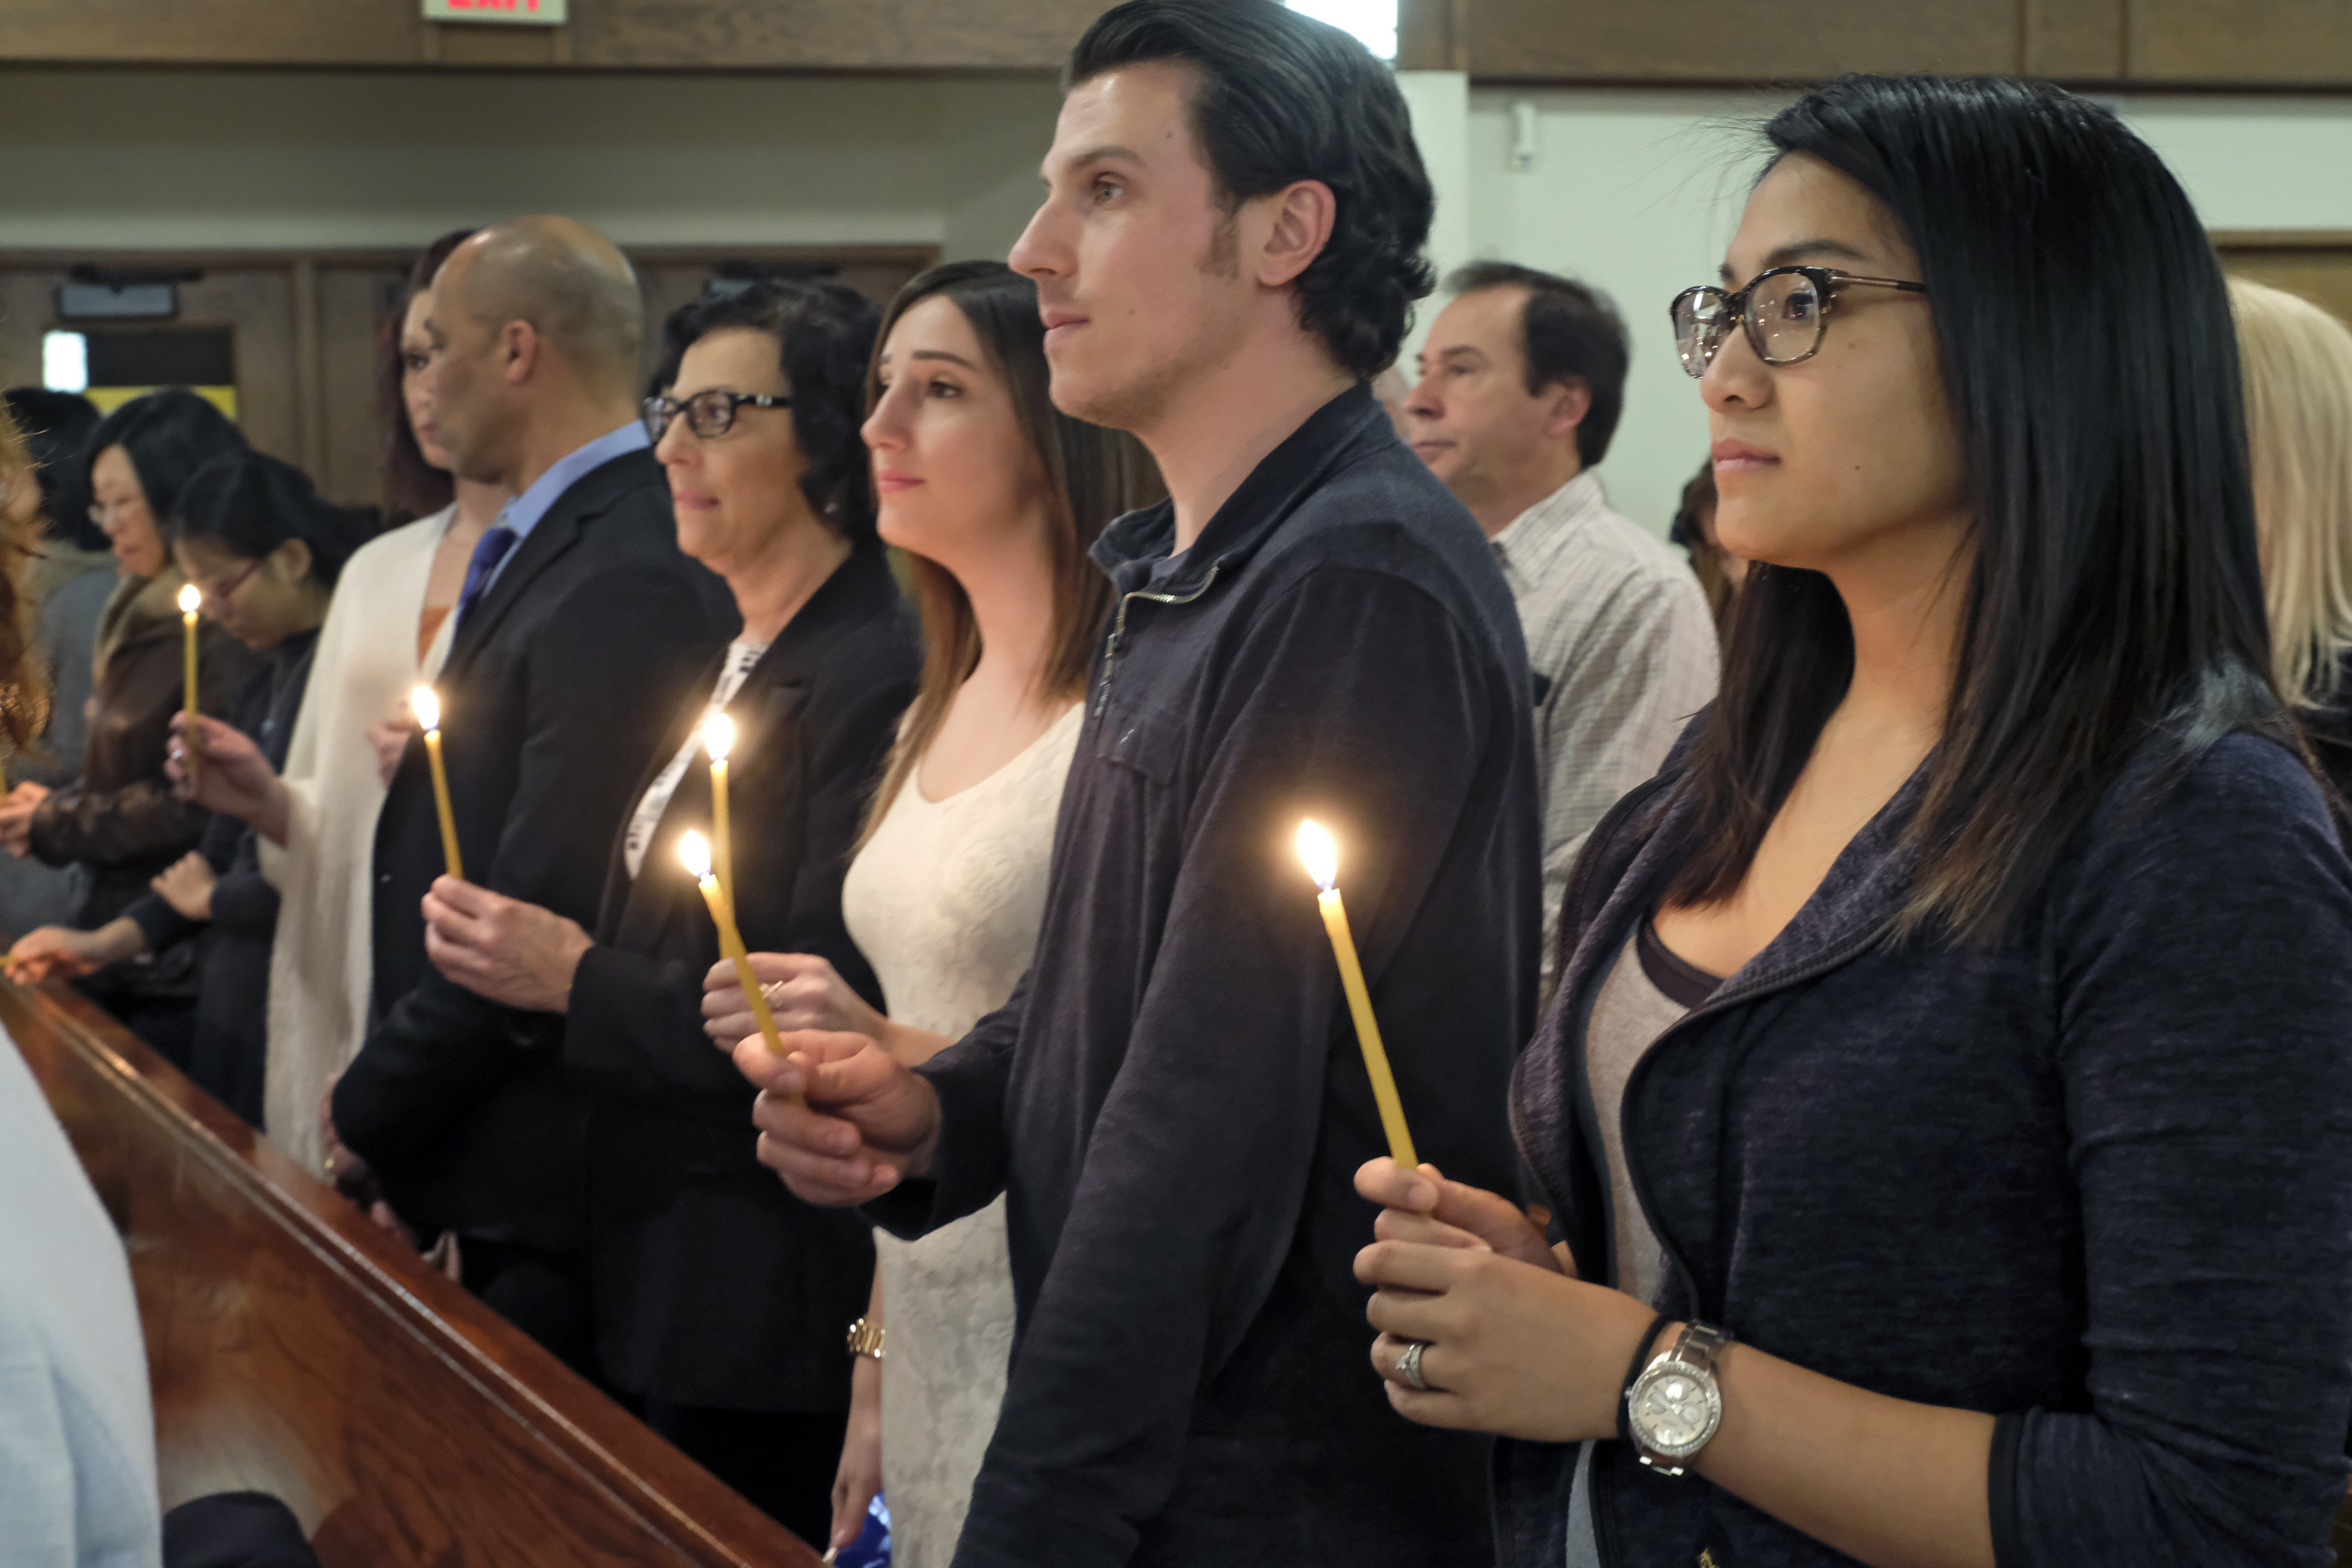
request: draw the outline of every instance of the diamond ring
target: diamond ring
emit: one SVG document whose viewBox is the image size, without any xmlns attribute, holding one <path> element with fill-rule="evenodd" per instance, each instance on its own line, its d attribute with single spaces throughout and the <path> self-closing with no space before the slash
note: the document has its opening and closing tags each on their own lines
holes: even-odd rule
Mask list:
<svg viewBox="0 0 2352 1568">
<path fill-rule="evenodd" d="M 1423 1352 L 1427 1347 L 1425 1342 L 1415 1342 L 1409 1345 L 1396 1364 L 1396 1372 L 1411 1387 L 1418 1391 L 1428 1391 L 1430 1386 L 1423 1378 L 1421 1364 Z"/>
</svg>

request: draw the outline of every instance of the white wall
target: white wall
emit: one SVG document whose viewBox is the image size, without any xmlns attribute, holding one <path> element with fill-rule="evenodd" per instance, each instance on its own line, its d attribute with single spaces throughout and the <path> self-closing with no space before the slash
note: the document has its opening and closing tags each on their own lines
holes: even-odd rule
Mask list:
<svg viewBox="0 0 2352 1568">
<path fill-rule="evenodd" d="M 1633 347 L 1625 415 L 1601 473 L 1619 510 L 1663 533 L 1670 522 L 1682 486 L 1706 457 L 1706 422 L 1695 385 L 1675 362 L 1664 310 L 1675 292 L 1712 278 L 1759 160 L 1755 129 L 1785 100 L 1713 93 L 1584 89 L 1531 93 L 1481 89 L 1471 93 L 1467 188 L 1443 190 L 1442 201 L 1467 202 L 1472 253 L 1570 273 L 1609 292 L 1628 321 Z M 2176 170 L 2210 228 L 2352 230 L 2352 100 L 2140 97 L 2112 101 Z M 1511 104 L 1525 99 L 1538 105 L 1539 153 L 1527 172 L 1509 168 Z"/>
</svg>

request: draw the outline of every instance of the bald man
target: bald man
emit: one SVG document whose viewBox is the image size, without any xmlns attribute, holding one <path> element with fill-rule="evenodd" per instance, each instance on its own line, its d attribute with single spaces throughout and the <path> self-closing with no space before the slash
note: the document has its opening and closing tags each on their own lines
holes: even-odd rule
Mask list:
<svg viewBox="0 0 2352 1568">
<path fill-rule="evenodd" d="M 470 560 L 438 689 L 446 771 L 464 869 L 469 880 L 593 926 L 611 848 L 661 738 L 697 677 L 738 626 L 724 584 L 677 550 L 668 488 L 636 416 L 643 306 L 630 265 L 605 237 L 569 219 L 530 216 L 481 230 L 454 252 L 434 282 L 424 384 L 432 430 L 464 478 L 502 486 L 513 496 Z M 499 1006 L 452 983 L 426 962 L 421 900 L 446 865 L 425 748 L 412 741 L 382 808 L 375 844 L 373 1026 L 331 1096 L 332 1124 L 343 1146 L 374 1171 L 394 1209 L 425 1238 L 454 1231 L 466 1285 L 577 1369 L 592 1375 L 581 1205 L 586 1111 L 558 1074 L 562 1016 Z"/>
</svg>

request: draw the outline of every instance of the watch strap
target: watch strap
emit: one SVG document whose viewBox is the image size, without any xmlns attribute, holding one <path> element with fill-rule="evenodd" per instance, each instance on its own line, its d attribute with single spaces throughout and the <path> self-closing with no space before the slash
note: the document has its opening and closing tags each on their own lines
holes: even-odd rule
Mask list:
<svg viewBox="0 0 2352 1568">
<path fill-rule="evenodd" d="M 1620 1410 L 1621 1432 L 1633 1446 L 1643 1465 L 1669 1476 L 1681 1477 L 1714 1434 L 1710 1431 L 1698 1447 L 1678 1457 L 1664 1454 L 1644 1444 L 1632 1424 L 1633 1386 L 1652 1367 L 1672 1363 L 1689 1367 L 1719 1394 L 1716 1371 L 1717 1358 L 1736 1339 L 1728 1330 L 1693 1319 L 1686 1320 L 1672 1348 L 1644 1366 L 1637 1364 L 1635 1376 L 1630 1380 Z"/>
</svg>

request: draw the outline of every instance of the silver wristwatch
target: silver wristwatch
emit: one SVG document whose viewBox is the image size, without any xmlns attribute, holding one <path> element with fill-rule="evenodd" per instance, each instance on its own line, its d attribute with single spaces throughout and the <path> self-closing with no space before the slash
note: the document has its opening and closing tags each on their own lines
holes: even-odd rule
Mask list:
<svg viewBox="0 0 2352 1568">
<path fill-rule="evenodd" d="M 1715 1435 L 1721 1422 L 1722 1398 L 1715 1373 L 1716 1359 L 1734 1338 L 1727 1331 L 1694 1321 L 1685 1323 L 1673 1348 L 1651 1363 L 1633 1383 L 1626 1394 L 1629 1426 L 1641 1463 L 1670 1476 L 1682 1476 L 1687 1464 Z"/>
</svg>

